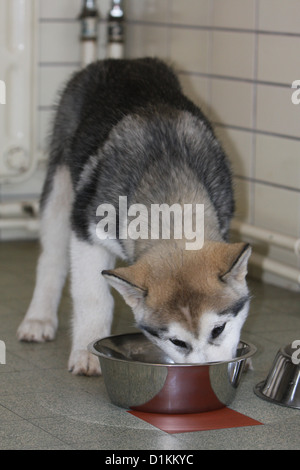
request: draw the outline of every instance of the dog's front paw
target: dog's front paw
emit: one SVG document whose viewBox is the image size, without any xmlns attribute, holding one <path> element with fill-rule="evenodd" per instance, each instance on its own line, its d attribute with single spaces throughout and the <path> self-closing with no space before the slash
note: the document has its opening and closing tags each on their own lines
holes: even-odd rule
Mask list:
<svg viewBox="0 0 300 470">
<path fill-rule="evenodd" d="M 20 325 L 17 331 L 17 337 L 20 341 L 33 342 L 40 342 L 51 341 L 55 338 L 56 328 L 56 324 L 49 320 L 44 320 L 24 319 Z"/>
<path fill-rule="evenodd" d="M 69 371 L 76 375 L 97 376 L 101 375 L 101 370 L 99 361 L 97 357 L 91 353 L 86 350 L 82 349 L 73 350 L 70 355 L 68 366 Z"/>
</svg>

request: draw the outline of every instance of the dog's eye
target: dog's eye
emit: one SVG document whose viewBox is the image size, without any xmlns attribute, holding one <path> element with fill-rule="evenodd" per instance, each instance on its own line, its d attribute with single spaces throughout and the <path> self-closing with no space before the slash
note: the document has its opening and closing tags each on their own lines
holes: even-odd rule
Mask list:
<svg viewBox="0 0 300 470">
<path fill-rule="evenodd" d="M 216 327 L 212 330 L 211 335 L 212 339 L 214 339 L 218 337 L 223 331 L 226 325 L 226 323 L 223 324 L 223 325 Z"/>
<path fill-rule="evenodd" d="M 176 346 L 182 348 L 188 348 L 187 344 L 183 341 L 176 339 L 170 338 L 170 341 Z"/>
</svg>

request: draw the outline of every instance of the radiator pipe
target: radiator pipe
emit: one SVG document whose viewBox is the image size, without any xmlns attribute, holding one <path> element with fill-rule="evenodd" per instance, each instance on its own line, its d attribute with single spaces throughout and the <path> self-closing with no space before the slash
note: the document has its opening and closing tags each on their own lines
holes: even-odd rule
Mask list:
<svg viewBox="0 0 300 470">
<path fill-rule="evenodd" d="M 80 38 L 82 43 L 81 62 L 82 67 L 86 66 L 97 59 L 98 30 L 99 14 L 96 0 L 82 0 L 82 9 L 80 14 L 79 19 L 81 23 L 81 34 Z"/>
<path fill-rule="evenodd" d="M 40 224 L 39 225 L 39 220 L 35 218 L 21 218 L 17 219 L 11 219 L 7 220 L 3 219 L 0 219 L 0 230 L 3 229 L 25 229 L 31 232 L 38 232 Z"/>
<path fill-rule="evenodd" d="M 263 229 L 253 225 L 234 220 L 231 225 L 232 230 L 236 231 L 241 235 L 247 236 L 258 240 L 266 242 L 273 245 L 293 251 L 297 256 L 300 256 L 300 239 L 286 235 L 274 232 L 270 230 Z"/>
<path fill-rule="evenodd" d="M 123 0 L 111 0 L 111 8 L 108 17 L 108 48 L 107 52 L 108 58 L 120 59 L 124 58 L 124 15 Z"/>
<path fill-rule="evenodd" d="M 21 217 L 27 214 L 33 216 L 37 216 L 39 212 L 39 201 L 17 201 L 15 202 L 0 203 L 0 217 Z"/>
<path fill-rule="evenodd" d="M 286 265 L 279 262 L 263 256 L 256 253 L 252 253 L 250 260 L 250 264 L 251 264 L 269 272 L 285 278 L 296 283 L 300 284 L 300 271 L 297 269 Z"/>
</svg>

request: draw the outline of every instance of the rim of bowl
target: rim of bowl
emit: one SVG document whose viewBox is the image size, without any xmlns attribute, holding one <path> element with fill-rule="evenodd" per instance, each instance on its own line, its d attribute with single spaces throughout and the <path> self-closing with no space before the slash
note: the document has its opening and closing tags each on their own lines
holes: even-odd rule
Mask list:
<svg viewBox="0 0 300 470">
<path fill-rule="evenodd" d="M 88 345 L 88 351 L 99 357 L 115 361 L 133 364 L 149 366 L 172 367 L 182 367 L 209 366 L 227 364 L 238 362 L 244 360 L 253 356 L 257 352 L 257 348 L 251 343 L 242 340 L 238 341 L 250 349 L 244 354 L 238 357 L 225 361 L 220 361 L 200 363 L 161 363 L 149 362 L 137 361 L 112 357 L 100 352 L 95 349 L 95 344 L 102 341 L 118 337 L 127 336 L 139 335 L 144 336 L 143 333 L 136 332 L 138 333 L 132 333 L 113 335 L 103 338 L 94 341 Z"/>
</svg>

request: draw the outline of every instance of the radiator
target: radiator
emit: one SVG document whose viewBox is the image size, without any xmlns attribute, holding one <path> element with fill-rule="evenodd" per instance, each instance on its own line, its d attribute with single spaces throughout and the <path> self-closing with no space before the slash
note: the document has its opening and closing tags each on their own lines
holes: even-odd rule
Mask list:
<svg viewBox="0 0 300 470">
<path fill-rule="evenodd" d="M 0 72 L 1 96 L 5 95 L 5 104 L 0 104 L 0 183 L 19 182 L 29 177 L 35 169 L 38 161 L 38 154 L 36 133 L 37 127 L 37 66 L 38 60 L 37 56 L 38 38 L 38 0 L 0 0 Z"/>
</svg>

